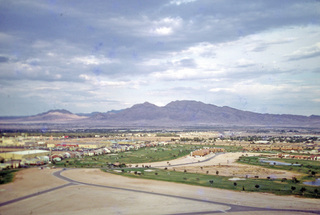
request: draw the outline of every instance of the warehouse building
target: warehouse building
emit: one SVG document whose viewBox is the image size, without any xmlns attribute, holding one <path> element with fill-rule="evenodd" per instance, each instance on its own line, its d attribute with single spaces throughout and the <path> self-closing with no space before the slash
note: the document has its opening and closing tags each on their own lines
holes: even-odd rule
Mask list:
<svg viewBox="0 0 320 215">
<path fill-rule="evenodd" d="M 4 158 L 6 161 L 11 160 L 23 160 L 29 158 L 33 158 L 41 156 L 47 156 L 51 153 L 49 151 L 45 150 L 28 150 L 24 151 L 20 151 L 10 152 L 0 153 L 0 157 Z"/>
</svg>

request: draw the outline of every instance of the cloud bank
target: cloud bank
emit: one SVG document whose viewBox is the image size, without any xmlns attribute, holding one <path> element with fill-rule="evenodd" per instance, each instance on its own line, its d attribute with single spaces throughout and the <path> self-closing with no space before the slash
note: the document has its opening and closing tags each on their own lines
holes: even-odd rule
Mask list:
<svg viewBox="0 0 320 215">
<path fill-rule="evenodd" d="M 220 1 L 173 0 L 163 1 L 124 1 L 120 0 L 102 1 L 3 1 L 0 5 L 0 97 L 1 101 L 0 108 L 1 115 L 23 115 L 34 114 L 52 109 L 64 108 L 76 113 L 99 111 L 104 112 L 114 109 L 121 109 L 147 101 L 162 106 L 174 100 L 195 100 L 222 106 L 229 106 L 240 109 L 265 113 L 314 114 L 320 115 L 320 72 L 320 47 L 319 43 L 320 33 L 320 3 L 316 1 L 300 1 L 296 0 L 284 1 L 238 1 L 234 0 Z"/>
</svg>

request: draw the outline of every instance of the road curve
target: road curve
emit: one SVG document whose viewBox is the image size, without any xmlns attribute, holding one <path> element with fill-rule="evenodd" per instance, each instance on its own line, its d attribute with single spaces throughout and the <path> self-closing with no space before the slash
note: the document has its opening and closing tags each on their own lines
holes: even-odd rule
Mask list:
<svg viewBox="0 0 320 215">
<path fill-rule="evenodd" d="M 76 181 L 61 175 L 62 172 L 67 170 L 62 170 L 54 173 L 55 176 L 61 179 L 66 180 L 69 182 L 75 183 L 83 185 L 92 186 L 103 188 L 118 190 L 145 194 L 154 195 L 173 198 L 193 201 L 206 203 L 226 206 L 231 208 L 227 211 L 230 212 L 242 212 L 265 211 L 286 212 L 298 212 L 305 213 L 320 214 L 320 210 L 306 210 L 284 209 L 278 209 L 266 208 L 254 207 L 237 205 L 213 201 L 187 197 L 162 193 L 152 192 L 140 190 L 126 188 L 95 184 Z M 205 212 L 201 211 L 203 212 L 183 213 L 176 214 L 174 215 L 193 214 L 200 214 L 221 213 L 225 213 L 225 211 L 207 211 Z"/>
<path fill-rule="evenodd" d="M 239 205 L 226 203 L 200 199 L 183 196 L 169 194 L 156 192 L 151 192 L 142 190 L 111 186 L 94 184 L 92 183 L 87 183 L 74 180 L 60 174 L 69 169 L 63 169 L 53 173 L 54 176 L 68 182 L 68 183 L 60 186 L 49 189 L 36 193 L 17 198 L 9 201 L 0 203 L 0 207 L 14 203 L 43 194 L 51 192 L 56 190 L 65 188 L 71 186 L 81 185 L 92 186 L 107 189 L 119 190 L 123 191 L 143 194 L 150 195 L 154 195 L 163 197 L 167 197 L 177 199 L 187 200 L 197 202 L 205 203 L 215 205 L 219 205 L 228 207 L 229 209 L 225 211 L 216 210 L 212 211 L 203 211 L 187 213 L 183 213 L 171 214 L 172 215 L 179 215 L 192 214 L 190 215 L 207 214 L 222 213 L 229 212 L 227 213 L 236 212 L 260 212 L 264 211 L 275 212 L 297 212 L 315 214 L 320 214 L 320 210 L 306 210 L 284 209 L 279 209 L 265 208 L 246 206 Z"/>
</svg>

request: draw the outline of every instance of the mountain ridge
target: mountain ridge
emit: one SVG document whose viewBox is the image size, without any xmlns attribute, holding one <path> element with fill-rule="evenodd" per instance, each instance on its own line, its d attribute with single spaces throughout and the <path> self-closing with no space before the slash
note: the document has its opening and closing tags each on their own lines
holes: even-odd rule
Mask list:
<svg viewBox="0 0 320 215">
<path fill-rule="evenodd" d="M 0 117 L 0 124 L 11 123 L 65 123 L 81 125 L 96 126 L 141 126 L 146 127 L 151 126 L 160 127 L 207 126 L 285 126 L 316 127 L 320 127 L 320 116 L 316 115 L 307 116 L 286 114 L 272 114 L 258 113 L 249 111 L 245 111 L 226 106 L 221 107 L 211 104 L 206 104 L 200 101 L 188 100 L 179 100 L 171 102 L 164 106 L 158 106 L 148 102 L 140 103 L 119 111 L 115 110 L 102 113 L 100 112 L 93 112 L 90 114 L 74 114 L 69 111 L 64 109 L 50 110 L 46 112 L 31 116 L 23 117 L 16 117 L 12 120 Z"/>
</svg>

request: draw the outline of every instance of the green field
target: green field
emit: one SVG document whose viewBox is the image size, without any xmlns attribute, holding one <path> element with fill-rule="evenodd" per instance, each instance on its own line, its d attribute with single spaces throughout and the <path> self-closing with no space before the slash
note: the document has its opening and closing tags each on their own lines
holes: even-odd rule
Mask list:
<svg viewBox="0 0 320 215">
<path fill-rule="evenodd" d="M 315 198 L 319 198 L 318 192 L 320 191 L 320 188 L 304 185 L 300 183 L 297 183 L 291 180 L 282 181 L 281 179 L 274 180 L 262 179 L 249 179 L 236 181 L 236 182 L 228 180 L 230 177 L 200 174 L 171 171 L 160 169 L 132 168 L 122 168 L 123 173 L 118 173 L 112 170 L 103 170 L 105 171 L 129 177 L 148 179 L 172 182 L 194 185 L 210 187 L 240 191 L 260 192 L 271 193 L 279 195 L 298 195 L 306 197 Z M 151 170 L 153 172 L 147 172 Z"/>
<path fill-rule="evenodd" d="M 15 172 L 20 171 L 16 169 L 11 169 L 9 170 L 1 170 L 0 173 L 0 184 L 4 184 L 12 182 L 15 174 Z"/>
<path fill-rule="evenodd" d="M 183 144 L 181 145 L 171 145 L 142 148 L 138 150 L 89 157 L 66 159 L 55 164 L 57 166 L 73 168 L 101 168 L 105 171 L 130 177 L 158 180 L 195 185 L 242 191 L 261 192 L 271 193 L 281 195 L 297 195 L 314 198 L 319 198 L 318 193 L 320 189 L 314 186 L 303 185 L 304 181 L 314 181 L 320 169 L 320 162 L 314 161 L 275 159 L 274 160 L 291 163 L 299 162 L 302 166 L 301 167 L 293 166 L 275 166 L 259 162 L 259 157 L 241 157 L 238 162 L 252 165 L 256 165 L 274 169 L 279 169 L 298 172 L 305 175 L 297 179 L 255 179 L 249 178 L 245 180 L 236 181 L 236 182 L 228 180 L 230 177 L 211 175 L 179 172 L 160 169 L 152 169 L 153 171 L 149 172 L 144 168 L 132 168 L 124 167 L 118 170 L 124 171 L 120 173 L 113 172 L 114 169 L 110 168 L 110 164 L 119 162 L 124 164 L 137 163 L 146 163 L 160 161 L 169 161 L 187 155 L 192 151 L 205 147 L 198 145 L 191 145 Z M 239 148 L 232 146 L 214 146 L 224 148 L 228 151 L 235 151 Z"/>
<path fill-rule="evenodd" d="M 223 148 L 227 151 L 225 152 L 241 152 L 243 148 L 244 147 L 239 146 L 225 145 L 215 145 L 213 146 L 219 148 Z"/>
<path fill-rule="evenodd" d="M 263 157 L 249 157 L 243 156 L 239 158 L 238 163 L 248 164 L 253 165 L 261 166 L 272 169 L 276 169 L 283 170 L 292 171 L 308 175 L 305 177 L 309 178 L 311 177 L 313 178 L 317 176 L 320 171 L 320 162 L 318 161 L 303 160 L 289 159 L 283 159 L 273 158 L 269 160 L 271 160 L 292 164 L 301 164 L 301 166 L 296 166 L 292 165 L 288 166 L 280 165 L 271 165 L 267 163 L 263 163 L 258 160 Z"/>
<path fill-rule="evenodd" d="M 167 161 L 171 160 L 188 155 L 191 152 L 204 147 L 212 147 L 225 148 L 227 152 L 234 152 L 240 149 L 239 147 L 233 146 L 224 146 L 216 145 L 218 146 L 200 145 L 178 144 L 161 146 L 153 147 L 147 147 L 129 151 L 116 153 L 117 154 L 108 154 L 95 156 L 91 157 L 87 156 L 83 158 L 72 158 L 63 160 L 54 164 L 57 166 L 64 167 L 71 167 L 86 168 L 90 167 L 97 168 L 105 167 L 109 164 L 118 162 L 126 164 L 129 163 L 146 163 L 162 161 Z"/>
<path fill-rule="evenodd" d="M 190 152 L 200 148 L 200 146 L 190 145 L 165 145 L 167 146 L 148 147 L 130 151 L 122 152 L 115 154 L 109 154 L 101 155 L 90 157 L 89 156 L 82 158 L 74 158 L 66 159 L 56 163 L 55 166 L 74 167 L 81 167 L 85 168 L 90 167 L 98 167 L 98 168 L 107 166 L 109 164 L 118 162 L 126 164 L 129 163 L 145 163 L 161 161 L 171 160 L 188 155 Z"/>
</svg>

